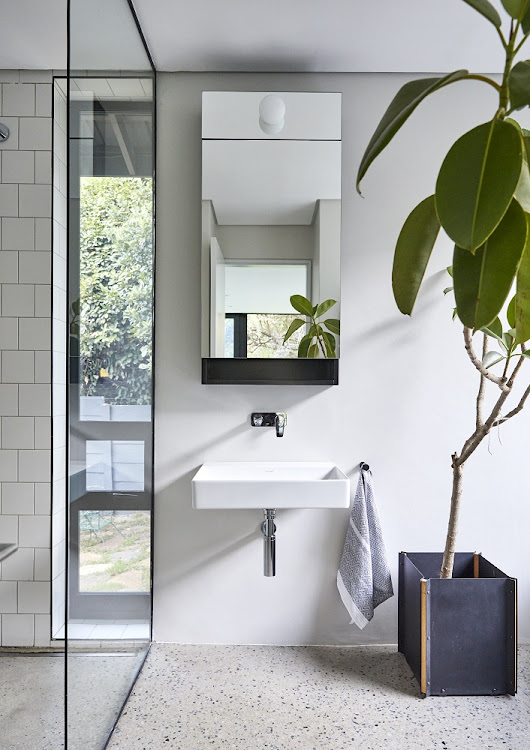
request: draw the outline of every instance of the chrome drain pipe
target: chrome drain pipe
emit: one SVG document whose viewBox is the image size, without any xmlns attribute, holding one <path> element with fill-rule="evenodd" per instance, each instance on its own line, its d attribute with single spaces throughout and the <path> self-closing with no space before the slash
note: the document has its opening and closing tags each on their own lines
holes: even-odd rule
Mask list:
<svg viewBox="0 0 530 750">
<path fill-rule="evenodd" d="M 264 574 L 267 578 L 275 576 L 276 548 L 276 540 L 275 536 L 276 526 L 274 522 L 276 514 L 276 509 L 263 509 L 264 519 L 261 525 L 261 529 L 264 537 L 264 553 L 263 557 L 264 563 Z"/>
</svg>

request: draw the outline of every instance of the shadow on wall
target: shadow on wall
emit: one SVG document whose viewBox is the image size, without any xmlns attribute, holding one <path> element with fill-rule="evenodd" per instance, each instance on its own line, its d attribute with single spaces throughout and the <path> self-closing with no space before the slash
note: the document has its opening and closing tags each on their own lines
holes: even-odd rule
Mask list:
<svg viewBox="0 0 530 750">
<path fill-rule="evenodd" d="M 164 529 L 158 542 L 155 529 L 155 597 L 182 590 L 185 596 L 189 596 L 195 582 L 207 581 L 207 587 L 198 594 L 204 607 L 210 599 L 222 608 L 226 598 L 219 592 L 225 590 L 230 602 L 239 601 L 243 610 L 246 605 L 246 586 L 251 585 L 263 592 L 255 604 L 258 609 L 269 601 L 275 610 L 270 620 L 272 630 L 278 627 L 278 622 L 299 612 L 301 621 L 297 634 L 287 636 L 287 643 L 350 645 L 354 643 L 379 643 L 393 641 L 381 629 L 393 615 L 394 603 L 391 599 L 385 616 L 381 616 L 384 605 L 379 608 L 376 621 L 369 626 L 367 633 L 350 624 L 350 617 L 341 603 L 336 584 L 336 577 L 350 513 L 350 509 L 281 509 L 277 515 L 278 572 L 277 579 L 263 579 L 262 556 L 261 511 L 254 509 L 233 511 L 197 510 L 192 507 L 191 480 L 200 466 L 195 463 L 192 468 L 173 479 L 157 495 L 157 507 L 164 519 Z M 246 424 L 228 431 L 219 439 L 223 443 L 242 429 L 249 429 Z M 257 642 L 269 643 L 260 623 L 256 623 Z M 358 475 L 358 461 L 348 472 L 355 489 Z M 217 438 L 205 445 L 199 453 L 208 454 L 208 448 L 217 443 Z M 236 565 L 233 586 L 230 566 L 232 562 Z M 163 639 L 169 638 L 162 627 Z M 216 589 L 208 595 L 211 584 Z M 185 631 L 189 624 L 180 625 Z"/>
<path fill-rule="evenodd" d="M 390 620 L 392 624 L 392 632 L 397 634 L 397 624 L 396 597 L 392 597 L 378 607 L 373 619 L 363 631 L 350 622 L 350 617 L 340 598 L 336 583 L 336 578 L 351 513 L 351 507 L 343 510 L 336 509 L 327 513 L 320 519 L 318 536 L 313 536 L 310 547 L 303 552 L 309 568 L 312 559 L 327 561 L 325 566 L 319 565 L 311 572 L 314 581 L 318 581 L 318 585 L 307 643 L 328 643 L 350 645 L 358 643 L 367 644 L 371 643 L 394 642 L 380 629 Z M 346 471 L 350 479 L 351 503 L 354 498 L 359 476 L 359 462 Z M 394 589 L 397 596 L 397 581 L 394 577 Z M 389 559 L 391 570 L 393 560 Z"/>
<path fill-rule="evenodd" d="M 408 316 L 401 314 L 396 306 L 394 315 L 370 327 L 368 326 L 357 332 L 348 340 L 344 339 L 344 343 L 359 345 L 366 345 L 366 342 L 382 335 L 387 336 L 393 345 L 410 344 L 411 326 L 416 323 L 417 317 L 413 322 Z M 422 308 L 424 312 L 433 307 L 441 294 L 441 285 L 443 277 L 447 277 L 447 286 L 451 286 L 449 275 L 445 269 L 436 272 L 423 282 L 422 295 L 418 301 L 418 311 Z M 448 300 L 447 314 L 449 318 L 452 313 L 452 306 Z M 382 342 L 378 341 L 379 347 Z"/>
<path fill-rule="evenodd" d="M 203 444 L 200 448 L 195 445 L 188 451 L 184 451 L 178 450 L 178 464 L 182 466 L 186 466 L 190 460 L 196 460 L 198 454 L 205 457 L 204 460 L 215 460 L 213 459 L 207 459 L 209 449 L 213 448 L 238 435 L 244 431 L 247 427 L 250 429 L 250 412 L 248 418 L 248 422 L 241 422 L 224 433 L 215 435 L 212 439 Z M 156 489 L 157 494 L 169 490 L 175 485 L 182 480 L 183 475 L 171 476 L 167 482 L 159 479 L 163 477 L 164 471 L 173 469 L 176 462 L 175 456 L 171 456 L 171 460 L 162 465 L 156 464 L 156 472 L 157 476 Z M 191 475 L 199 468 L 200 464 L 195 467 Z M 191 482 L 188 493 L 191 499 Z"/>
<path fill-rule="evenodd" d="M 316 387 L 286 386 L 278 386 L 279 395 L 275 394 L 276 387 L 266 386 L 262 389 L 258 389 L 254 386 L 203 386 L 199 384 L 193 384 L 188 388 L 179 388 L 178 403 L 172 403 L 171 411 L 167 409 L 157 416 L 157 434 L 163 434 L 167 429 L 167 424 L 176 423 L 186 414 L 196 414 L 193 437 L 200 431 L 201 427 L 207 428 L 210 423 L 216 426 L 222 418 L 226 394 L 231 400 L 230 412 L 225 418 L 231 420 L 238 410 L 243 416 L 238 423 L 225 432 L 217 433 L 203 443 L 192 443 L 188 450 L 176 442 L 169 450 L 166 444 L 155 446 L 155 483 L 157 496 L 175 487 L 182 477 L 178 472 L 183 466 L 189 469 L 190 461 L 198 471 L 197 458 L 203 462 L 209 460 L 229 460 L 224 457 L 227 441 L 245 435 L 250 444 L 250 451 L 255 450 L 256 456 L 246 460 L 265 460 L 262 454 L 265 438 L 273 437 L 266 431 L 251 429 L 250 418 L 252 411 L 275 411 L 278 404 L 291 410 L 302 403 L 308 403 L 333 386 Z M 200 395 L 201 410 L 198 414 L 196 393 L 201 388 Z M 223 457 L 217 457 L 216 449 L 223 446 Z M 182 439 L 183 433 L 177 432 L 178 440 Z M 314 456 L 308 456 L 307 460 L 318 459 Z M 232 460 L 238 460 L 235 452 Z M 187 494 L 191 494 L 191 484 Z M 161 455 L 168 458 L 160 460 Z"/>
<path fill-rule="evenodd" d="M 185 533 L 178 539 L 180 560 L 186 560 L 187 564 L 182 567 L 166 581 L 175 582 L 214 564 L 217 559 L 230 555 L 255 540 L 262 520 L 255 510 L 240 510 L 236 513 L 223 510 L 218 511 L 214 510 L 198 511 L 192 507 L 191 496 L 191 481 L 199 466 L 183 475 L 174 485 L 174 495 L 185 499 L 174 506 L 178 511 L 178 525 Z M 207 514 L 208 523 L 204 523 L 204 514 Z"/>
<path fill-rule="evenodd" d="M 318 91 L 319 73 L 315 75 L 313 85 L 310 73 L 314 72 L 315 63 L 314 58 L 298 54 L 286 56 L 281 54 L 280 50 L 271 51 L 269 47 L 265 46 L 259 51 L 254 50 L 254 55 L 246 48 L 239 53 L 235 52 L 227 54 L 225 48 L 216 50 L 212 49 L 209 54 L 201 57 L 201 64 L 204 70 L 215 70 L 228 72 L 239 71 L 268 74 L 276 72 L 286 75 L 290 72 L 296 75 L 302 72 L 306 72 L 307 85 L 305 90 L 313 90 Z M 270 90 L 270 86 L 264 90 Z"/>
<path fill-rule="evenodd" d="M 157 566 L 156 553 L 157 548 L 155 530 L 155 555 L 154 568 L 157 578 L 156 587 L 159 592 L 171 587 L 184 579 L 193 577 L 209 568 L 215 567 L 217 561 L 233 554 L 255 541 L 260 530 L 261 517 L 253 510 L 242 510 L 235 513 L 224 511 L 197 511 L 192 507 L 191 490 L 191 479 L 199 468 L 198 466 L 173 481 L 158 497 L 158 503 L 169 505 L 163 511 L 166 527 L 168 523 L 175 530 L 171 542 L 172 551 L 167 548 L 167 534 L 163 544 L 158 547 L 159 553 L 165 561 Z M 167 554 L 172 556 L 172 565 L 167 564 Z"/>
<path fill-rule="evenodd" d="M 227 409 L 226 403 L 230 403 L 230 421 L 240 402 L 243 419 L 234 430 L 250 427 L 250 415 L 252 411 L 276 411 L 271 407 L 280 402 L 292 408 L 336 387 L 332 386 L 270 385 L 265 386 L 241 385 L 202 385 L 200 381 L 200 364 L 190 381 L 179 383 L 178 390 L 169 383 L 167 391 L 160 387 L 158 401 L 167 403 L 163 412 L 159 406 L 161 412 L 157 419 L 169 416 L 176 420 L 176 415 L 193 414 L 214 420 Z M 197 447 L 188 454 L 178 451 L 179 462 L 184 462 L 187 455 L 199 453 L 227 438 L 236 435 L 231 431 Z M 169 404 L 173 411 L 172 415 L 168 410 Z"/>
<path fill-rule="evenodd" d="M 230 555 L 249 544 L 261 539 L 261 511 L 254 509 L 240 509 L 236 512 L 208 510 L 198 511 L 192 507 L 191 488 L 191 480 L 199 468 L 199 464 L 193 469 L 185 473 L 164 488 L 163 496 L 176 498 L 171 508 L 179 559 L 187 562 L 162 580 L 164 585 L 175 582 L 214 564 L 219 559 Z M 326 523 L 321 525 L 320 553 L 317 549 L 314 554 L 318 560 L 325 559 L 327 551 L 341 549 L 349 512 L 348 509 L 343 523 L 338 524 L 336 516 L 326 513 Z M 324 612 L 330 607 L 334 607 L 338 596 L 334 586 L 325 581 L 322 588 L 323 596 L 319 601 L 319 609 L 325 618 L 330 616 Z M 282 508 L 282 523 L 285 523 L 300 511 Z M 240 430 L 239 426 L 225 434 L 223 440 Z M 315 612 L 315 630 L 318 631 L 318 612 Z M 356 465 L 351 474 L 359 467 Z"/>
</svg>

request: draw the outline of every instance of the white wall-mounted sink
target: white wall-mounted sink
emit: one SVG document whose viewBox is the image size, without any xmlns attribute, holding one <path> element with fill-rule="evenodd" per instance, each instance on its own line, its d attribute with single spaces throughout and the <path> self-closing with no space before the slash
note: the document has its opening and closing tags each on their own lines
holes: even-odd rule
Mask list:
<svg viewBox="0 0 530 750">
<path fill-rule="evenodd" d="M 350 490 L 348 477 L 332 463 L 316 462 L 274 462 L 211 462 L 203 464 L 192 479 L 192 499 L 193 507 L 199 509 L 310 508 L 345 508 L 350 506 Z"/>
</svg>

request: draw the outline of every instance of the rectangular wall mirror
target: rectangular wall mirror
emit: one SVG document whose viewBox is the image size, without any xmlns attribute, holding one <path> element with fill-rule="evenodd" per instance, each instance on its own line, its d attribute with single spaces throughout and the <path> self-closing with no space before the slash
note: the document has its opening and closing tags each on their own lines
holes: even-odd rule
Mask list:
<svg viewBox="0 0 530 750">
<path fill-rule="evenodd" d="M 338 361 L 340 342 L 341 139 L 341 94 L 329 93 L 269 92 L 203 92 L 202 107 L 202 339 L 203 383 L 296 383 L 335 384 L 338 380 Z"/>
</svg>

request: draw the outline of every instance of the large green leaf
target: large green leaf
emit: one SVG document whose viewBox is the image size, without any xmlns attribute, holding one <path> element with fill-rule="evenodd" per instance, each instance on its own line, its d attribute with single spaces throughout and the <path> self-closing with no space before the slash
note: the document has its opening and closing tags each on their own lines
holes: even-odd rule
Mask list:
<svg viewBox="0 0 530 750">
<path fill-rule="evenodd" d="M 475 128 L 465 134 L 453 145 L 445 158 L 439 173 L 436 185 L 436 209 L 443 228 L 459 248 L 474 251 L 484 243 L 499 224 L 511 201 L 518 183 L 523 160 L 523 142 L 521 132 L 511 123 L 495 119 Z"/>
<path fill-rule="evenodd" d="M 510 102 L 513 109 L 520 109 L 530 105 L 530 60 L 525 60 L 517 63 L 512 69 L 509 76 L 509 84 Z"/>
<path fill-rule="evenodd" d="M 517 274 L 515 314 L 516 341 L 520 344 L 530 340 L 530 216 L 526 213 L 526 219 L 528 226 L 527 241 L 525 247 L 519 266 Z"/>
<path fill-rule="evenodd" d="M 329 318 L 322 322 L 330 332 L 337 335 L 340 335 L 340 320 L 336 319 Z"/>
<path fill-rule="evenodd" d="M 308 299 L 301 295 L 292 295 L 290 299 L 291 304 L 295 310 L 312 318 L 313 312 L 313 307 Z"/>
<path fill-rule="evenodd" d="M 319 354 L 319 349 L 317 344 L 315 343 L 310 346 L 307 353 L 307 357 L 310 358 L 318 358 Z"/>
<path fill-rule="evenodd" d="M 411 314 L 440 228 L 440 224 L 436 212 L 434 195 L 427 198 L 414 208 L 406 220 L 398 239 L 395 251 L 392 275 L 392 284 L 395 300 L 400 311 L 405 314 Z"/>
<path fill-rule="evenodd" d="M 336 300 L 328 299 L 319 304 L 316 311 L 315 316 L 317 318 L 324 314 L 326 311 L 336 304 Z"/>
<path fill-rule="evenodd" d="M 458 70 L 443 77 L 422 79 L 409 82 L 400 89 L 390 104 L 378 125 L 367 147 L 360 164 L 356 182 L 357 191 L 360 193 L 359 185 L 370 165 L 386 146 L 419 104 L 430 94 L 446 85 L 463 78 L 468 75 L 468 70 Z"/>
<path fill-rule="evenodd" d="M 527 9 L 527 10 L 522 19 L 521 26 L 525 35 L 526 34 L 530 31 L 530 3 Z"/>
<path fill-rule="evenodd" d="M 301 339 L 298 349 L 298 358 L 306 358 L 308 355 L 308 351 L 311 344 L 312 337 L 306 335 Z"/>
<path fill-rule="evenodd" d="M 525 18 L 528 7 L 529 0 L 501 0 L 503 6 L 509 15 L 513 18 L 517 20 L 521 20 Z"/>
<path fill-rule="evenodd" d="M 292 335 L 292 334 L 302 326 L 305 325 L 305 321 L 297 318 L 292 321 L 287 331 L 284 336 L 283 340 L 284 344 Z"/>
<path fill-rule="evenodd" d="M 492 4 L 487 0 L 463 0 L 465 2 L 476 10 L 489 20 L 492 24 L 498 28 L 501 28 L 501 19 L 498 13 Z"/>
<path fill-rule="evenodd" d="M 478 329 L 490 325 L 500 311 L 509 293 L 525 246 L 527 231 L 525 213 L 514 199 L 499 226 L 486 242 L 473 254 L 455 245 L 453 262 L 455 295 L 458 315 L 463 324 L 469 328 Z"/>
<path fill-rule="evenodd" d="M 530 29 L 530 0 L 501 0 L 504 7 L 511 17 L 521 21 L 521 26 L 525 35 Z"/>
</svg>

